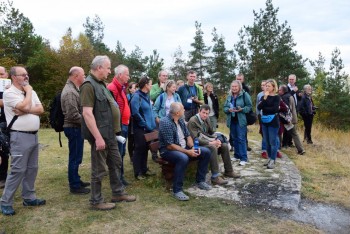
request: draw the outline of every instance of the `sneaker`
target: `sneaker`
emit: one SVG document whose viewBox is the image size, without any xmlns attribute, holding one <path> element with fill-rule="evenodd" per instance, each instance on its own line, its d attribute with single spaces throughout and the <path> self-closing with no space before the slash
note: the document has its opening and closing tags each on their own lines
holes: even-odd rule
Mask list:
<svg viewBox="0 0 350 234">
<path fill-rule="evenodd" d="M 274 169 L 275 167 L 275 160 L 270 160 L 267 166 L 267 169 Z"/>
<path fill-rule="evenodd" d="M 151 170 L 148 169 L 143 175 L 147 177 L 154 176 L 156 175 L 156 173 L 151 171 Z"/>
<path fill-rule="evenodd" d="M 115 203 L 97 203 L 99 204 L 95 204 L 91 205 L 91 209 L 96 210 L 110 210 L 115 208 L 116 207 Z"/>
<path fill-rule="evenodd" d="M 91 183 L 87 182 L 80 181 L 81 188 L 82 187 L 87 187 L 91 185 L 89 184 Z"/>
<path fill-rule="evenodd" d="M 217 176 L 217 177 L 211 179 L 212 184 L 215 185 L 225 185 L 229 182 L 228 181 L 223 179 L 221 176 Z"/>
<path fill-rule="evenodd" d="M 239 161 L 241 162 L 237 165 L 244 166 L 247 164 L 247 161 Z"/>
<path fill-rule="evenodd" d="M 224 175 L 225 177 L 234 178 L 239 178 L 242 176 L 240 174 L 233 171 L 231 172 L 225 172 Z"/>
<path fill-rule="evenodd" d="M 231 157 L 231 161 L 234 162 L 239 161 L 239 159 L 235 157 Z"/>
<path fill-rule="evenodd" d="M 136 201 L 136 196 L 132 195 L 128 195 L 127 193 L 123 193 L 122 195 L 116 196 L 112 196 L 111 201 L 112 202 L 125 202 L 123 201 L 128 202 L 132 202 Z"/>
<path fill-rule="evenodd" d="M 15 215 L 15 212 L 12 206 L 7 206 L 1 205 L 1 211 L 3 215 L 10 216 Z"/>
<path fill-rule="evenodd" d="M 41 206 L 46 204 L 46 200 L 42 199 L 34 199 L 32 200 L 26 199 L 23 200 L 23 205 L 26 206 Z"/>
<path fill-rule="evenodd" d="M 212 187 L 210 185 L 203 181 L 203 182 L 196 183 L 196 185 L 199 189 L 206 190 L 207 190 L 207 191 L 212 189 Z"/>
<path fill-rule="evenodd" d="M 174 198 L 180 201 L 188 201 L 189 199 L 189 197 L 182 191 L 175 193 L 172 194 Z"/>
<path fill-rule="evenodd" d="M 301 150 L 303 151 L 299 151 L 298 154 L 300 155 L 304 155 L 306 153 L 305 150 Z"/>
<path fill-rule="evenodd" d="M 80 195 L 82 195 L 90 193 L 90 189 L 89 188 L 81 187 L 79 188 L 72 188 L 70 189 L 70 193 Z"/>
<path fill-rule="evenodd" d="M 138 180 L 144 180 L 147 178 L 143 175 L 139 175 L 134 177 Z"/>
<path fill-rule="evenodd" d="M 5 185 L 6 180 L 1 180 L 0 183 L 0 189 L 2 189 L 6 186 Z"/>
<path fill-rule="evenodd" d="M 272 159 L 268 159 L 263 165 L 263 166 L 267 166 L 271 160 Z"/>
<path fill-rule="evenodd" d="M 283 156 L 281 152 L 279 151 L 277 151 L 277 158 L 282 158 Z"/>
<path fill-rule="evenodd" d="M 261 153 L 261 157 L 265 159 L 268 159 L 268 156 L 266 151 L 264 151 Z"/>
</svg>

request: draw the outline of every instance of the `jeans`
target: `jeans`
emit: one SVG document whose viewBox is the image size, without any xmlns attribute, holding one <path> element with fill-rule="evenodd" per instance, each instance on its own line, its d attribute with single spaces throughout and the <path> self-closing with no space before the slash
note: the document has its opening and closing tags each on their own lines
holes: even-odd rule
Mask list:
<svg viewBox="0 0 350 234">
<path fill-rule="evenodd" d="M 176 193 L 182 191 L 183 183 L 184 178 L 186 169 L 189 161 L 192 160 L 199 160 L 197 170 L 196 177 L 196 181 L 197 183 L 205 181 L 205 177 L 207 173 L 208 169 L 208 165 L 210 160 L 210 154 L 211 154 L 209 149 L 205 147 L 199 147 L 200 149 L 201 154 L 196 158 L 191 158 L 187 155 L 186 154 L 179 151 L 167 151 L 162 154 L 161 153 L 162 159 L 163 158 L 171 163 L 175 164 L 173 182 L 173 192 Z"/>
<path fill-rule="evenodd" d="M 247 144 L 246 140 L 247 130 L 247 126 L 240 127 L 239 123 L 238 122 L 236 123 L 232 121 L 230 127 L 230 139 L 232 139 L 234 148 L 234 154 L 235 158 L 239 159 L 242 161 L 248 161 L 247 154 Z"/>
<path fill-rule="evenodd" d="M 121 169 L 121 179 L 125 178 L 124 177 L 124 158 L 126 151 L 126 142 L 123 144 L 119 142 L 118 141 L 118 146 L 120 154 L 122 160 Z M 121 124 L 121 136 L 127 139 L 128 135 L 128 125 Z"/>
<path fill-rule="evenodd" d="M 64 128 L 64 133 L 65 135 L 68 139 L 69 155 L 68 170 L 68 179 L 70 188 L 75 189 L 80 188 L 81 186 L 81 180 L 78 172 L 80 164 L 82 163 L 83 154 L 84 140 L 82 137 L 80 128 L 66 127 L 68 128 Z"/>
<path fill-rule="evenodd" d="M 269 158 L 273 160 L 276 160 L 277 154 L 277 152 L 279 148 L 279 143 L 278 132 L 279 128 L 277 127 L 265 126 L 267 125 L 262 124 L 263 138 L 265 139 L 267 152 Z"/>
</svg>

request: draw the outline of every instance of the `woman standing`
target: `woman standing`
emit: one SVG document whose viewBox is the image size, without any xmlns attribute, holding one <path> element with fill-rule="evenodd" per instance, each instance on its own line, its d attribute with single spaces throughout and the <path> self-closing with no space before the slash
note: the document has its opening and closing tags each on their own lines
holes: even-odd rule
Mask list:
<svg viewBox="0 0 350 234">
<path fill-rule="evenodd" d="M 278 91 L 278 87 L 276 81 L 272 79 L 266 80 L 264 95 L 260 100 L 258 106 L 258 110 L 262 110 L 262 116 L 261 116 L 263 136 L 266 143 L 267 148 L 267 152 L 269 159 L 266 165 L 268 169 L 273 169 L 275 166 L 275 162 L 279 145 L 278 133 L 280 125 L 279 119 L 279 115 L 280 97 L 277 93 Z"/>
<path fill-rule="evenodd" d="M 128 136 L 127 141 L 128 141 L 127 145 L 130 159 L 131 164 L 132 163 L 132 159 L 134 147 L 134 138 L 133 129 L 132 116 L 130 119 L 130 122 L 128 130 Z M 137 88 L 137 84 L 134 82 L 130 82 L 128 86 L 128 90 L 127 99 L 130 107 L 130 102 L 133 95 L 136 92 Z"/>
<path fill-rule="evenodd" d="M 239 165 L 243 166 L 248 162 L 247 153 L 247 146 L 246 141 L 247 127 L 246 114 L 250 111 L 252 107 L 252 103 L 250 95 L 242 90 L 242 85 L 240 81 L 234 80 L 231 84 L 231 89 L 227 98 L 224 105 L 224 112 L 227 116 L 227 126 L 230 130 L 230 138 L 233 139 L 234 151 L 235 151 L 234 156 L 235 158 L 240 160 Z"/>
<path fill-rule="evenodd" d="M 156 119 L 157 124 L 159 124 L 160 119 L 168 115 L 170 108 L 171 103 L 176 102 L 181 102 L 180 96 L 176 93 L 176 89 L 177 87 L 175 81 L 171 80 L 168 80 L 164 88 L 164 92 L 160 94 L 157 98 L 153 107 L 154 115 Z"/>
<path fill-rule="evenodd" d="M 217 124 L 219 116 L 219 104 L 217 95 L 213 93 L 213 84 L 209 82 L 204 85 L 204 92 L 205 90 L 204 96 L 204 100 L 205 104 L 208 104 L 210 108 L 209 119 L 213 130 L 215 133 L 217 126 Z"/>
<path fill-rule="evenodd" d="M 311 136 L 311 132 L 313 120 L 313 118 L 316 112 L 316 109 L 313 103 L 312 96 L 312 87 L 308 84 L 304 86 L 304 93 L 302 97 L 301 101 L 299 105 L 299 112 L 303 119 L 305 129 L 304 132 L 304 140 L 306 140 L 308 144 L 313 144 L 313 142 Z"/>
<path fill-rule="evenodd" d="M 140 79 L 138 84 L 139 88 L 135 93 L 132 98 L 130 103 L 133 120 L 134 144 L 135 146 L 132 160 L 133 158 L 134 175 L 136 179 L 141 180 L 150 175 L 147 165 L 148 151 L 148 147 L 144 135 L 146 133 L 152 132 L 156 127 L 155 119 L 153 114 L 151 102 L 149 95 L 152 85 L 152 81 L 149 77 L 144 77 Z"/>
</svg>

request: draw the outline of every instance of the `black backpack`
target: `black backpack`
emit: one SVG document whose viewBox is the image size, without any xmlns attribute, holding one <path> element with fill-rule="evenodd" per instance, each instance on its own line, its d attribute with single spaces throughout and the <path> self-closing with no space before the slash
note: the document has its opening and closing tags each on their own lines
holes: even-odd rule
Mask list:
<svg viewBox="0 0 350 234">
<path fill-rule="evenodd" d="M 58 92 L 52 101 L 50 107 L 49 122 L 51 126 L 55 131 L 59 133 L 59 139 L 60 147 L 62 147 L 61 136 L 61 132 L 63 131 L 64 117 L 63 112 L 61 106 L 61 92 Z"/>
</svg>

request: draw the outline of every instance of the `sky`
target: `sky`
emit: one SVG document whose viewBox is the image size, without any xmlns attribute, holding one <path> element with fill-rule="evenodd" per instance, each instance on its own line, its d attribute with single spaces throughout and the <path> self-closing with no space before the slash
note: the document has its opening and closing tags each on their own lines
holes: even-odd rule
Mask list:
<svg viewBox="0 0 350 234">
<path fill-rule="evenodd" d="M 191 48 L 190 44 L 194 41 L 195 31 L 195 21 L 201 22 L 204 35 L 204 40 L 207 46 L 212 46 L 212 31 L 215 26 L 218 33 L 224 35 L 227 49 L 233 49 L 234 44 L 238 42 L 238 32 L 242 27 L 251 25 L 254 21 L 253 10 L 258 11 L 265 8 L 266 0 L 178 0 L 174 1 L 164 0 L 129 0 L 125 1 L 91 0 L 54 0 L 13 0 L 13 6 L 18 9 L 32 22 L 35 29 L 35 33 L 49 40 L 54 49 L 59 47 L 59 42 L 70 26 L 75 37 L 84 30 L 83 25 L 88 17 L 93 18 L 97 13 L 105 26 L 104 32 L 105 36 L 103 42 L 111 49 L 115 49 L 118 39 L 129 54 L 138 45 L 144 53 L 143 56 L 150 55 L 155 48 L 165 61 L 165 66 L 169 67 L 173 62 L 172 56 L 180 45 L 186 59 Z M 346 73 L 350 74 L 350 0 L 273 0 L 273 6 L 279 9 L 278 15 L 279 23 L 286 21 L 291 28 L 294 41 L 297 44 L 295 48 L 302 57 L 317 60 L 319 52 L 326 58 L 326 66 L 328 70 L 332 51 L 336 48 L 340 49 Z"/>
</svg>

